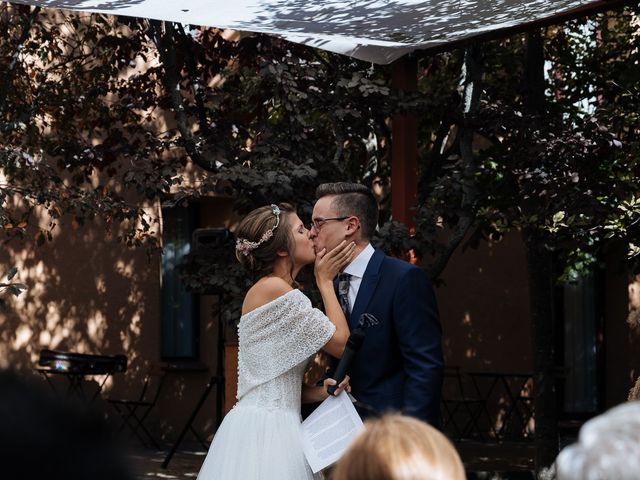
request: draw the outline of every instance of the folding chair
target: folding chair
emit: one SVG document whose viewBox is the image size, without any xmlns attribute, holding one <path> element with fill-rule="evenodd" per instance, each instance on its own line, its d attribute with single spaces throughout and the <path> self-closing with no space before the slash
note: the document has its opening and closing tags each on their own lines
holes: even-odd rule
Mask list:
<svg viewBox="0 0 640 480">
<path fill-rule="evenodd" d="M 485 408 L 484 400 L 479 397 L 466 395 L 463 385 L 462 375 L 459 366 L 444 366 L 444 380 L 442 400 L 443 426 L 446 432 L 448 429 L 456 439 L 469 438 L 476 436 L 483 440 L 484 436 L 481 430 L 478 422 Z"/>
<path fill-rule="evenodd" d="M 165 372 L 160 372 L 152 371 L 147 374 L 140 394 L 137 399 L 108 399 L 108 401 L 115 409 L 122 419 L 122 423 L 117 431 L 120 432 L 127 426 L 131 432 L 129 438 L 136 436 L 141 443 L 147 448 L 148 445 L 144 437 L 157 449 L 161 449 L 159 444 L 144 425 L 144 421 L 148 416 L 155 405 L 161 393 L 166 376 Z"/>
</svg>

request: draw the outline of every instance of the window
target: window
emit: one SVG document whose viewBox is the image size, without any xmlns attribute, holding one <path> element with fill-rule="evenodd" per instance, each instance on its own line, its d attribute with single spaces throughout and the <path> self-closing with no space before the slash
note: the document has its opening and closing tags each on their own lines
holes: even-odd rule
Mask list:
<svg viewBox="0 0 640 480">
<path fill-rule="evenodd" d="M 602 330 L 599 300 L 598 276 L 596 272 L 590 276 L 581 278 L 576 282 L 563 287 L 564 333 L 564 363 L 565 369 L 564 410 L 568 413 L 592 413 L 598 411 L 599 405 L 600 381 L 601 377 L 598 338 L 598 332 Z"/>
<path fill-rule="evenodd" d="M 199 355 L 198 348 L 199 316 L 197 296 L 187 291 L 179 277 L 178 267 L 184 260 L 191 248 L 191 234 L 197 226 L 198 211 L 197 206 L 191 205 L 187 208 L 176 207 L 162 208 L 163 225 L 162 280 L 161 303 L 161 355 L 163 360 L 197 360 Z"/>
</svg>

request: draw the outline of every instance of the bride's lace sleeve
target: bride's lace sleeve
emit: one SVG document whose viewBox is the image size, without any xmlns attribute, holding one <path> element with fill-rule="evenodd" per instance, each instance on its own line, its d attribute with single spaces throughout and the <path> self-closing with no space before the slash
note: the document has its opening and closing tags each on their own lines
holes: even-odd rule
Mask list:
<svg viewBox="0 0 640 480">
<path fill-rule="evenodd" d="M 294 290 L 242 317 L 238 329 L 240 345 L 238 363 L 238 398 L 252 388 L 276 377 L 304 361 L 321 349 L 331 338 L 336 328 L 320 310 L 313 308 L 309 299 L 300 290 Z"/>
</svg>

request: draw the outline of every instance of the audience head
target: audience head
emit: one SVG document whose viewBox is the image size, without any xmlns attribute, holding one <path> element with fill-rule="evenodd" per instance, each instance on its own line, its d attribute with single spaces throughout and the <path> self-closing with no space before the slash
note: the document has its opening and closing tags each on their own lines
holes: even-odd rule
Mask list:
<svg viewBox="0 0 640 480">
<path fill-rule="evenodd" d="M 132 478 L 127 467 L 123 453 L 113 443 L 113 438 L 100 415 L 77 404 L 66 402 L 55 396 L 45 385 L 32 383 L 12 372 L 0 371 L 0 477 L 13 480 L 128 480 Z"/>
<path fill-rule="evenodd" d="M 640 402 L 636 401 L 620 405 L 586 422 L 580 430 L 577 442 L 565 448 L 559 455 L 556 461 L 556 472 L 558 480 L 627 480 L 640 478 Z"/>
<path fill-rule="evenodd" d="M 356 438 L 336 465 L 332 480 L 465 480 L 465 472 L 460 458 L 454 447 L 444 435 L 429 425 L 417 419 L 396 414 L 388 414 L 376 419 L 365 422 L 365 428 Z"/>
</svg>

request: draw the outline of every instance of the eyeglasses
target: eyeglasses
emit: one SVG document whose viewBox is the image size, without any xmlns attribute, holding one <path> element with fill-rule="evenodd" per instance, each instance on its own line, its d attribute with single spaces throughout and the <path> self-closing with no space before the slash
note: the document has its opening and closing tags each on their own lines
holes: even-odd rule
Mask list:
<svg viewBox="0 0 640 480">
<path fill-rule="evenodd" d="M 342 221 L 348 218 L 350 218 L 350 216 L 345 216 L 341 217 L 326 218 L 326 219 L 319 218 L 312 220 L 312 221 L 310 225 L 309 230 L 315 228 L 316 231 L 320 231 L 320 230 L 325 223 L 329 221 Z"/>
</svg>

